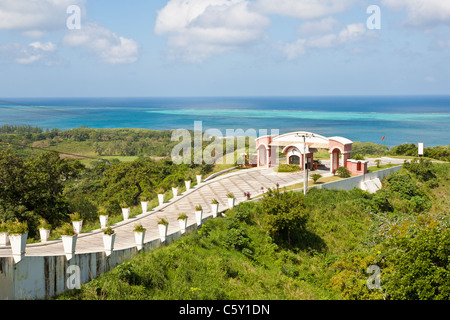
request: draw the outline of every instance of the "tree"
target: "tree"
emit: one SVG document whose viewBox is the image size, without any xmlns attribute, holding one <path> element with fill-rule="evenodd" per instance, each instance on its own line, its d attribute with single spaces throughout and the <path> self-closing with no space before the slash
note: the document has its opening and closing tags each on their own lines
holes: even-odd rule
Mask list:
<svg viewBox="0 0 450 320">
<path fill-rule="evenodd" d="M 38 155 L 25 160 L 18 155 L 9 150 L 0 152 L 0 217 L 6 220 L 17 219 L 22 222 L 26 220 L 30 228 L 30 237 L 34 236 L 36 232 L 35 228 L 40 218 L 43 218 L 53 225 L 59 225 L 62 221 L 66 220 L 70 211 L 69 206 L 64 194 L 65 183 L 70 180 L 77 178 L 84 167 L 79 161 L 71 161 L 60 158 L 58 154 L 47 152 Z"/>
<path fill-rule="evenodd" d="M 301 233 L 305 231 L 307 219 L 307 213 L 305 209 L 304 195 L 302 193 L 288 192 L 281 192 L 278 188 L 274 190 L 270 189 L 269 190 L 261 201 L 261 207 L 265 216 L 266 228 L 270 234 L 283 238 L 287 238 L 288 245 L 291 246 L 291 237 L 293 232 Z"/>
</svg>

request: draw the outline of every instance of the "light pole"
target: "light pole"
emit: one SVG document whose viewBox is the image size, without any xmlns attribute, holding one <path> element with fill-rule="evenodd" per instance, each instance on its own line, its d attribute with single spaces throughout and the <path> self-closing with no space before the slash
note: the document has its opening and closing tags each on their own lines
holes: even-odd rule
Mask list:
<svg viewBox="0 0 450 320">
<path fill-rule="evenodd" d="M 308 194 L 307 193 L 308 183 L 308 169 L 306 161 L 306 156 L 307 148 L 306 141 L 306 137 L 314 137 L 314 134 L 297 134 L 298 137 L 303 137 L 303 158 L 304 176 L 304 195 Z M 308 150 L 309 152 L 309 148 L 308 146 Z"/>
</svg>

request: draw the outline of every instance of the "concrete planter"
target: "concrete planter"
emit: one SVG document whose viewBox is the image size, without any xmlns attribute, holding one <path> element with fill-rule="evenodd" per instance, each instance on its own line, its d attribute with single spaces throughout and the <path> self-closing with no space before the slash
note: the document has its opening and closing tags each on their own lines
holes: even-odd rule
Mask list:
<svg viewBox="0 0 450 320">
<path fill-rule="evenodd" d="M 196 175 L 197 182 L 198 186 L 202 181 L 202 175 Z"/>
<path fill-rule="evenodd" d="M 104 248 L 105 250 L 106 256 L 110 256 L 114 249 L 114 245 L 116 234 L 109 235 L 104 233 L 103 238 Z"/>
<path fill-rule="evenodd" d="M 128 220 L 130 217 L 130 208 L 122 208 L 123 220 Z"/>
<path fill-rule="evenodd" d="M 79 220 L 81 221 L 73 221 L 72 223 L 74 231 L 76 234 L 80 234 L 82 231 L 83 220 Z"/>
<path fill-rule="evenodd" d="M 5 246 L 9 245 L 9 240 L 7 232 L 0 232 L 0 246 Z"/>
<path fill-rule="evenodd" d="M 177 220 L 179 221 L 180 230 L 181 234 L 184 234 L 186 231 L 187 223 L 187 219 L 181 219 Z"/>
<path fill-rule="evenodd" d="M 211 204 L 212 211 L 213 215 L 213 218 L 216 218 L 218 215 L 219 204 Z"/>
<path fill-rule="evenodd" d="M 188 191 L 190 189 L 191 185 L 191 181 L 185 181 L 186 191 Z"/>
<path fill-rule="evenodd" d="M 62 235 L 62 239 L 64 250 L 67 260 L 71 260 L 74 254 L 75 254 L 76 244 L 78 236 L 77 234 L 76 234 L 72 236 Z"/>
<path fill-rule="evenodd" d="M 100 215 L 99 218 L 101 226 L 101 229 L 107 228 L 108 222 L 108 215 Z"/>
<path fill-rule="evenodd" d="M 158 228 L 161 241 L 161 242 L 165 242 L 167 236 L 168 226 L 169 225 L 159 224 L 158 223 Z"/>
<path fill-rule="evenodd" d="M 198 226 L 200 226 L 202 223 L 203 214 L 203 210 L 197 210 L 196 212 L 195 210 L 195 214 L 197 225 Z"/>
<path fill-rule="evenodd" d="M 227 198 L 228 200 L 228 206 L 229 208 L 233 208 L 235 205 L 235 198 Z"/>
<path fill-rule="evenodd" d="M 172 188 L 173 198 L 176 198 L 178 195 L 178 187 L 174 187 Z"/>
<path fill-rule="evenodd" d="M 28 237 L 28 233 L 23 233 L 25 234 L 15 234 L 9 235 L 10 242 L 11 244 L 11 248 L 14 260 L 17 264 L 20 261 L 25 254 L 27 238 Z"/>
<path fill-rule="evenodd" d="M 49 238 L 51 229 L 40 228 L 39 230 L 41 242 L 47 242 Z"/>
<path fill-rule="evenodd" d="M 141 250 L 143 248 L 145 235 L 145 231 L 140 232 L 134 231 L 135 239 L 136 246 L 138 250 Z"/>
<path fill-rule="evenodd" d="M 146 213 L 148 210 L 148 201 L 142 201 L 141 203 L 142 213 Z"/>
<path fill-rule="evenodd" d="M 159 204 L 160 206 L 164 204 L 164 194 L 158 194 L 158 198 Z"/>
</svg>

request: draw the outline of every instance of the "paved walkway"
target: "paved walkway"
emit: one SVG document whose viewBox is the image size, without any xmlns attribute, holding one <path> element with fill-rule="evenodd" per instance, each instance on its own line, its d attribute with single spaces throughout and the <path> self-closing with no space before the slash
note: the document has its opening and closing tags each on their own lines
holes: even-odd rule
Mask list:
<svg viewBox="0 0 450 320">
<path fill-rule="evenodd" d="M 161 217 L 165 217 L 169 222 L 168 235 L 179 231 L 178 214 L 184 211 L 188 216 L 188 226 L 195 224 L 195 206 L 199 205 L 203 206 L 203 219 L 213 215 L 210 203 L 213 198 L 219 200 L 219 212 L 228 209 L 226 194 L 230 192 L 234 193 L 237 204 L 246 200 L 244 193 L 250 192 L 252 198 L 262 193 L 261 186 L 265 190 L 276 187 L 277 183 L 282 187 L 303 182 L 303 173 L 277 173 L 272 169 L 264 169 L 252 168 L 223 175 L 202 183 L 162 205 L 148 212 L 119 223 L 112 225 L 116 235 L 114 250 L 120 250 L 135 247 L 135 242 L 133 230 L 136 223 L 141 223 L 147 229 L 144 241 L 146 243 L 159 238 L 157 222 Z M 76 254 L 99 252 L 104 252 L 103 233 L 99 230 L 80 234 L 77 241 Z M 54 256 L 65 255 L 61 239 L 45 243 L 29 244 L 26 248 L 25 256 Z M 0 257 L 12 257 L 11 247 L 0 247 Z M 330 175 L 328 170 L 315 171 L 325 177 Z"/>
</svg>

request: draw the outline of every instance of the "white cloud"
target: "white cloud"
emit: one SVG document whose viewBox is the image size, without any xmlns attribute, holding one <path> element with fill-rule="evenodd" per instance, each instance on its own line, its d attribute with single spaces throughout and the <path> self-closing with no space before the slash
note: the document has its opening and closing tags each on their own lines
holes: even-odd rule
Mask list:
<svg viewBox="0 0 450 320">
<path fill-rule="evenodd" d="M 342 24 L 337 20 L 331 17 L 327 17 L 320 20 L 313 20 L 302 23 L 298 29 L 298 33 L 303 36 L 308 36 L 329 33 L 333 32 L 336 28 Z"/>
<path fill-rule="evenodd" d="M 406 10 L 407 17 L 405 23 L 409 26 L 415 26 L 419 27 L 424 26 L 434 26 L 443 24 L 450 25 L 450 1 L 446 0 L 383 0 L 382 4 L 395 11 L 399 11 Z"/>
<path fill-rule="evenodd" d="M 264 30 L 271 23 L 268 18 L 250 9 L 248 1 L 242 0 L 170 0 L 164 8 L 159 11 L 155 27 L 155 33 L 159 35 L 168 35 L 169 54 L 174 58 L 179 58 L 190 61 L 202 61 L 213 55 L 222 53 L 241 48 L 264 38 Z"/>
<path fill-rule="evenodd" d="M 0 46 L 0 53 L 8 59 L 20 64 L 30 64 L 35 63 L 39 61 L 43 61 L 47 65 L 52 65 L 51 53 L 55 51 L 57 46 L 51 42 L 41 43 L 43 42 L 34 42 L 27 45 L 22 44 L 18 43 L 11 43 Z"/>
<path fill-rule="evenodd" d="M 120 36 L 105 28 L 95 23 L 84 23 L 80 30 L 74 30 L 67 33 L 62 42 L 64 46 L 77 47 L 85 48 L 90 52 L 94 54 L 103 62 L 113 64 L 127 64 L 137 62 L 139 55 L 139 46 L 136 41 Z"/>
<path fill-rule="evenodd" d="M 346 25 L 339 33 L 331 33 L 323 35 L 308 37 L 310 38 L 300 38 L 293 42 L 280 44 L 281 51 L 282 51 L 288 60 L 293 60 L 305 54 L 311 49 L 328 49 L 341 47 L 351 43 L 359 42 L 372 37 L 372 33 L 367 31 L 364 24 L 360 23 Z"/>
<path fill-rule="evenodd" d="M 43 37 L 48 31 L 63 30 L 66 26 L 66 20 L 68 17 L 66 10 L 69 5 L 78 5 L 84 13 L 85 0 L 0 0 L 0 30 L 20 31 L 23 35 L 31 37 Z"/>
<path fill-rule="evenodd" d="M 257 0 L 255 3 L 255 8 L 265 14 L 275 14 L 304 19 L 315 19 L 338 13 L 345 12 L 356 0 Z"/>
</svg>

